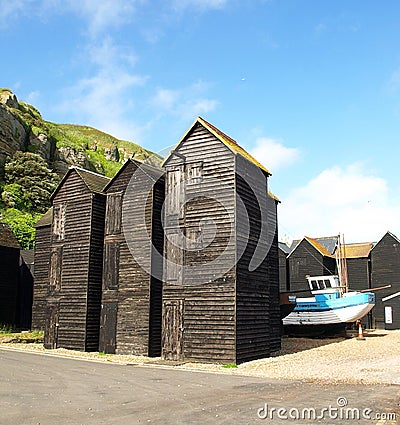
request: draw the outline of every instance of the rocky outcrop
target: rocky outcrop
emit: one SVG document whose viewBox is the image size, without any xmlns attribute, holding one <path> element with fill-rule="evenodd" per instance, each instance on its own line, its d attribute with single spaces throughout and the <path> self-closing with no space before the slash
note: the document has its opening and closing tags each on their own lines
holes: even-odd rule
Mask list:
<svg viewBox="0 0 400 425">
<path fill-rule="evenodd" d="M 70 165 L 75 165 L 88 170 L 93 171 L 97 171 L 93 165 L 89 161 L 84 150 L 77 150 L 73 148 L 69 147 L 61 147 L 57 149 L 56 156 L 54 163 L 54 171 L 60 174 L 66 173 Z"/>
</svg>

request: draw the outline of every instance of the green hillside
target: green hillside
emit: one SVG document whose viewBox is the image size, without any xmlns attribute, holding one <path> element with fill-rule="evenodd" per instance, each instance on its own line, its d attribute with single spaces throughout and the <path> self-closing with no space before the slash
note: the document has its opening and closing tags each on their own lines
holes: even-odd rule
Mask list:
<svg viewBox="0 0 400 425">
<path fill-rule="evenodd" d="M 125 161 L 133 155 L 138 159 L 157 165 L 161 163 L 161 158 L 133 142 L 118 139 L 113 136 L 91 127 L 71 124 L 58 124 L 44 120 L 37 108 L 20 100 L 8 89 L 0 87 L 0 220 L 7 222 L 12 228 L 24 250 L 33 247 L 35 233 L 33 225 L 50 205 L 50 196 L 59 181 L 72 164 L 107 176 L 112 178 Z"/>
</svg>

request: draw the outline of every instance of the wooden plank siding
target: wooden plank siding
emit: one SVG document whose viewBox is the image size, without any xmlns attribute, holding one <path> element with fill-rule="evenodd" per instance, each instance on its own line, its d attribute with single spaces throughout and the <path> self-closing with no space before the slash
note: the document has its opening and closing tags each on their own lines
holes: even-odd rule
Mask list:
<svg viewBox="0 0 400 425">
<path fill-rule="evenodd" d="M 369 257 L 363 257 L 359 258 L 347 258 L 347 271 L 349 287 L 350 290 L 363 290 L 367 289 L 371 287 L 371 261 Z M 362 322 L 365 327 L 370 328 L 374 328 L 373 317 L 373 313 L 371 310 L 368 315 L 363 318 Z"/>
<path fill-rule="evenodd" d="M 385 305 L 381 299 L 400 291 L 400 241 L 396 236 L 389 232 L 387 232 L 373 248 L 371 251 L 371 287 L 378 287 L 391 284 L 391 288 L 389 288 L 375 292 L 376 296 L 376 305 L 372 311 L 373 321 L 376 328 L 385 328 L 385 313 L 384 309 Z M 399 298 L 393 300 L 398 302 Z"/>
<path fill-rule="evenodd" d="M 32 317 L 32 330 L 44 330 L 46 319 L 46 310 L 49 280 L 50 257 L 51 243 L 51 221 L 43 226 L 36 226 L 35 248 L 34 259 L 35 264 L 34 271 L 34 287 L 33 294 Z"/>
<path fill-rule="evenodd" d="M 90 189 L 86 180 L 87 177 L 91 184 L 97 180 L 100 186 L 106 184 L 109 179 L 99 175 L 75 168 L 71 168 L 63 179 L 53 196 L 53 211 L 50 264 L 47 304 L 47 310 L 51 317 L 46 317 L 45 344 L 48 348 L 59 347 L 84 351 L 97 351 L 99 340 L 99 324 L 101 292 L 102 257 L 105 204 L 105 196 Z"/>
<path fill-rule="evenodd" d="M 326 256 L 322 254 L 310 243 L 306 239 L 302 239 L 299 243 L 290 253 L 288 257 L 289 273 L 289 282 L 290 290 L 305 290 L 306 292 L 300 296 L 306 296 L 307 291 L 309 291 L 309 287 L 306 279 L 306 275 L 315 276 L 328 275 L 335 274 L 336 266 L 336 262 L 335 258 Z"/>
<path fill-rule="evenodd" d="M 102 306 L 115 304 L 115 312 L 110 320 L 115 320 L 116 324 L 106 324 L 103 317 L 100 333 L 100 351 L 128 354 L 157 356 L 161 354 L 161 290 L 162 256 L 163 242 L 161 219 L 161 211 L 164 198 L 164 179 L 161 171 L 135 160 L 129 160 L 106 188 L 107 197 L 104 261 Z M 116 334 L 110 343 L 110 326 Z M 107 315 L 111 307 L 102 310 Z M 158 257 L 154 251 L 160 252 Z"/>
<path fill-rule="evenodd" d="M 258 241 L 262 217 L 255 199 L 240 176 L 255 167 L 246 159 L 234 154 L 213 132 L 198 120 L 164 162 L 166 172 L 165 237 L 165 258 L 163 296 L 163 357 L 169 359 L 191 359 L 199 361 L 227 363 L 238 363 L 251 359 L 268 356 L 271 348 L 270 333 L 273 328 L 269 319 L 271 289 L 268 284 L 268 273 L 278 269 L 273 264 L 275 253 L 270 258 L 271 264 L 264 258 L 254 271 L 248 272 L 248 266 L 258 242 L 266 249 L 265 241 Z M 266 203 L 267 191 L 267 177 L 258 170 L 255 187 L 259 184 L 259 198 Z M 250 226 L 245 225 L 248 214 L 252 220 Z M 278 300 L 278 290 L 271 290 Z M 168 321 L 168 317 L 174 318 L 172 325 Z M 239 196 L 243 198 L 241 203 L 236 200 Z M 278 284 L 278 278 L 276 273 L 276 289 Z M 250 240 L 247 234 L 250 227 Z M 240 171 L 236 174 L 237 166 Z"/>
</svg>

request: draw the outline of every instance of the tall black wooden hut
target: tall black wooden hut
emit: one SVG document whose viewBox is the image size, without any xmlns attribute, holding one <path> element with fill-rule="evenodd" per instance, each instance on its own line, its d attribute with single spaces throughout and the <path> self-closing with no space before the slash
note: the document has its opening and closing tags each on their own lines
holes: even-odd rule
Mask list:
<svg viewBox="0 0 400 425">
<path fill-rule="evenodd" d="M 85 351 L 97 351 L 99 342 L 99 330 L 101 298 L 101 289 L 104 231 L 104 222 L 106 198 L 102 191 L 111 179 L 101 175 L 81 169 L 77 167 L 72 167 L 68 171 L 52 196 L 53 211 L 47 305 L 46 309 L 45 348 L 53 348 L 60 347 Z"/>
<path fill-rule="evenodd" d="M 254 159 L 231 138 L 203 119 L 198 117 L 163 163 L 166 173 L 165 228 L 165 257 L 163 299 L 163 333 L 162 352 L 165 359 L 191 359 L 227 363 L 238 363 L 267 356 L 280 348 L 279 281 L 276 216 L 276 201 L 268 196 L 268 170 Z"/>
<path fill-rule="evenodd" d="M 381 299 L 383 303 L 384 307 L 384 315 L 385 329 L 390 330 L 400 329 L 400 291 L 392 294 Z"/>
<path fill-rule="evenodd" d="M 164 199 L 164 178 L 162 170 L 135 160 L 128 160 L 104 190 L 107 195 L 107 203 L 105 224 L 103 284 L 100 339 L 99 349 L 104 352 L 111 353 L 161 356 L 161 320 L 163 235 L 161 217 L 162 206 Z"/>
<path fill-rule="evenodd" d="M 378 287 L 391 284 L 391 287 L 383 290 L 376 291 L 376 304 L 372 312 L 375 327 L 380 328 L 385 328 L 385 305 L 382 299 L 400 291 L 400 241 L 393 233 L 387 232 L 377 244 L 373 248 L 371 252 L 371 263 L 372 267 L 371 274 L 371 287 Z"/>
<path fill-rule="evenodd" d="M 336 262 L 334 254 L 338 237 L 333 237 L 315 238 L 305 237 L 299 241 L 292 242 L 291 250 L 288 256 L 289 276 L 289 282 L 290 290 L 309 290 L 308 284 L 306 278 L 307 275 L 316 276 L 328 275 L 335 274 Z"/>
<path fill-rule="evenodd" d="M 32 317 L 32 329 L 37 330 L 44 330 L 46 321 L 47 298 L 49 290 L 49 280 L 50 258 L 52 232 L 51 230 L 53 214 L 53 208 L 51 207 L 40 219 L 35 225 L 36 231 L 34 257 L 34 279 L 33 294 Z"/>
<path fill-rule="evenodd" d="M 18 242 L 13 233 L 8 225 L 4 223 L 0 223 L 0 325 L 16 326 L 18 321 L 17 314 L 18 286 L 18 281 L 20 254 L 20 247 Z"/>
<path fill-rule="evenodd" d="M 279 283 L 280 291 L 284 292 L 289 290 L 289 279 L 288 260 L 287 258 L 290 251 L 289 247 L 286 243 L 280 242 L 278 244 L 279 270 Z"/>
</svg>

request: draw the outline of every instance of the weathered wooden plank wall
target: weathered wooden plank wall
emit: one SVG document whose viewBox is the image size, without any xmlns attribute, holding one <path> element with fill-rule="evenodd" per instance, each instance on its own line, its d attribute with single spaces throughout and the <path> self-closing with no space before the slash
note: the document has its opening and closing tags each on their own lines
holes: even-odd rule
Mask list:
<svg viewBox="0 0 400 425">
<path fill-rule="evenodd" d="M 201 125 L 197 125 L 179 149 L 180 156 L 174 155 L 170 157 L 166 167 L 166 225 L 165 259 L 171 262 L 166 265 L 163 291 L 164 307 L 164 315 L 167 314 L 166 307 L 175 301 L 182 303 L 183 323 L 175 323 L 177 327 L 184 328 L 182 357 L 205 361 L 236 362 L 235 288 L 236 278 L 234 265 L 215 279 L 211 278 L 216 271 L 212 260 L 217 258 L 224 263 L 236 258 L 235 227 L 233 218 L 235 213 L 235 190 L 234 155 L 212 134 Z M 216 237 L 206 247 L 207 232 L 212 226 L 212 221 L 216 227 Z M 164 340 L 169 340 L 169 334 L 179 334 L 179 329 L 163 328 Z M 192 177 L 190 173 L 191 167 L 183 164 L 197 165 L 202 175 Z M 181 182 L 181 189 L 174 194 L 174 182 Z M 164 346 L 164 356 L 173 357 L 168 348 Z M 184 235 L 186 235 L 189 250 L 185 250 Z M 168 196 L 175 197 L 174 202 L 168 202 Z M 175 196 L 181 192 L 182 198 Z M 181 208 L 187 198 L 186 206 Z M 174 242 L 181 246 L 174 247 Z M 202 196 L 195 198 L 201 192 Z"/>
<path fill-rule="evenodd" d="M 378 287 L 391 284 L 393 287 L 384 290 L 376 291 L 376 305 L 372 311 L 373 321 L 377 328 L 385 328 L 384 305 L 381 299 L 400 291 L 400 243 L 397 237 L 388 231 L 374 247 L 371 252 L 371 287 Z"/>
<path fill-rule="evenodd" d="M 129 160 L 106 188 L 107 196 L 106 227 L 104 242 L 105 246 L 103 287 L 102 305 L 115 305 L 116 311 L 111 320 L 117 320 L 114 325 L 106 325 L 103 318 L 100 336 L 100 349 L 106 352 L 110 351 L 122 354 L 129 354 L 159 356 L 161 352 L 161 280 L 151 275 L 152 268 L 161 277 L 162 264 L 157 263 L 157 257 L 153 252 L 152 243 L 162 253 L 161 241 L 163 240 L 161 222 L 161 210 L 164 197 L 164 182 L 161 171 L 134 160 Z M 103 314 L 108 314 L 109 308 L 103 308 Z"/>
<path fill-rule="evenodd" d="M 52 211 L 48 212 L 49 218 L 43 225 L 39 224 L 36 228 L 35 248 L 34 259 L 35 264 L 34 273 L 34 288 L 32 312 L 32 330 L 44 330 L 46 321 L 46 309 L 49 284 L 50 255 L 51 245 L 51 234 Z"/>
<path fill-rule="evenodd" d="M 51 337 L 46 337 L 48 347 L 60 347 L 85 351 L 94 351 L 98 349 L 98 338 L 101 280 L 101 252 L 103 240 L 102 231 L 105 205 L 104 196 L 91 190 L 88 185 L 98 181 L 100 187 L 106 184 L 108 179 L 102 176 L 76 169 L 70 169 L 61 183 L 53 198 L 53 212 L 52 239 L 50 263 L 49 294 L 47 301 L 48 309 L 47 325 L 45 332 Z M 56 341 L 52 341 L 51 336 L 56 336 Z M 53 327 L 57 330 L 52 335 Z"/>
</svg>

